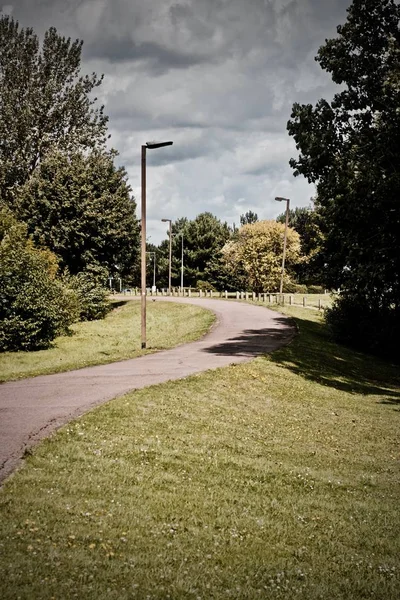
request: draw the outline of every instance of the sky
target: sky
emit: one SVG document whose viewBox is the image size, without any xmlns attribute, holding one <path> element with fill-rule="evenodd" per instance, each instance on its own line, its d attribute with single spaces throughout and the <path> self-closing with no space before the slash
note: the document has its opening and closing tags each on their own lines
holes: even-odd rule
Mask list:
<svg viewBox="0 0 400 600">
<path fill-rule="evenodd" d="M 95 91 L 109 118 L 110 143 L 119 153 L 118 162 L 126 168 L 140 217 L 141 180 L 141 145 L 149 141 L 173 141 L 173 146 L 147 151 L 147 239 L 155 244 L 166 238 L 166 225 L 161 219 L 193 218 L 207 210 L 230 224 L 239 225 L 240 216 L 251 209 L 261 219 L 274 219 L 284 211 L 285 205 L 274 200 L 276 196 L 290 198 L 290 207 L 309 206 L 315 189 L 302 177 L 294 177 L 288 161 L 297 154 L 293 139 L 288 136 L 286 126 L 294 102 L 314 104 L 320 98 L 330 99 L 337 90 L 329 77 L 313 59 L 325 40 L 336 36 L 336 25 L 346 22 L 346 12 L 351 0 L 17 0 L 3 5 L 3 13 L 11 14 L 24 27 L 32 27 L 41 38 L 51 25 L 62 35 L 83 40 L 82 72 L 104 74 L 104 83 Z"/>
</svg>

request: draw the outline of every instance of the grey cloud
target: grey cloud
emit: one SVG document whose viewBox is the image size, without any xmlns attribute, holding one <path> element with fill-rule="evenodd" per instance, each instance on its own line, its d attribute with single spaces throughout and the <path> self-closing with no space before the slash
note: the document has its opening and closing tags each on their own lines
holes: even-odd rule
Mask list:
<svg viewBox="0 0 400 600">
<path fill-rule="evenodd" d="M 184 69 L 194 65 L 200 64 L 206 60 L 205 57 L 195 53 L 181 52 L 166 48 L 156 42 L 144 42 L 136 45 L 131 38 L 123 38 L 120 39 L 95 40 L 84 47 L 84 57 L 87 59 L 97 59 L 109 61 L 111 63 L 124 63 L 131 62 L 136 63 L 141 62 L 140 69 L 145 70 L 151 69 L 155 73 L 161 74 L 172 68 L 179 69 Z"/>
</svg>

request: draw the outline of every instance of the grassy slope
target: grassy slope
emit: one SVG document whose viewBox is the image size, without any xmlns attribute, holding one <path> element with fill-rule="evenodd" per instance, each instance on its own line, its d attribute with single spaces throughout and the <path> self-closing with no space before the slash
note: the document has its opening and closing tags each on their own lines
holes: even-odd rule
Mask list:
<svg viewBox="0 0 400 600">
<path fill-rule="evenodd" d="M 55 340 L 53 348 L 35 352 L 9 352 L 0 354 L 0 381 L 4 381 L 37 375 L 66 371 L 97 364 L 103 364 L 134 357 L 157 350 L 168 348 L 197 339 L 207 332 L 215 318 L 212 313 L 196 306 L 153 302 L 147 302 L 147 352 L 140 349 L 140 301 L 123 301 L 116 303 L 116 307 L 104 320 L 80 323 L 72 325 L 73 335 L 60 337 Z"/>
<path fill-rule="evenodd" d="M 20 472 L 8 480 L 0 496 L 2 569 L 0 593 L 1 598 L 51 599 L 206 598 L 269 599 L 388 600 L 397 598 L 400 581 L 399 449 L 400 389 L 397 369 L 334 345 L 327 337 L 316 312 L 293 308 L 284 310 L 296 316 L 300 334 L 289 347 L 244 365 L 226 368 L 132 393 L 91 412 L 43 443 Z"/>
</svg>

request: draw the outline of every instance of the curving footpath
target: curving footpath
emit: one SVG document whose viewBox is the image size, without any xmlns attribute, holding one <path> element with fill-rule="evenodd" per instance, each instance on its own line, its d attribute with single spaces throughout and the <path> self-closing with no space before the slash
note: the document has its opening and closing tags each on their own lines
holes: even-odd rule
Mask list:
<svg viewBox="0 0 400 600">
<path fill-rule="evenodd" d="M 37 377 L 7 383 L 0 385 L 0 481 L 4 480 L 18 465 L 26 451 L 57 428 L 96 406 L 132 390 L 180 378 L 206 370 L 248 361 L 255 357 L 272 351 L 290 342 L 295 334 L 295 328 L 289 319 L 262 306 L 220 300 L 189 298 L 157 298 L 157 301 L 168 301 L 197 304 L 214 312 L 217 317 L 216 323 L 208 334 L 198 341 L 134 359 L 62 373 Z"/>
</svg>

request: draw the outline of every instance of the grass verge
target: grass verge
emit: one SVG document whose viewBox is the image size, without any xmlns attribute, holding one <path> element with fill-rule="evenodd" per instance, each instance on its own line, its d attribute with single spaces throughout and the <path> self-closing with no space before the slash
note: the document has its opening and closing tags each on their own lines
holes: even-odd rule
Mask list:
<svg viewBox="0 0 400 600">
<path fill-rule="evenodd" d="M 397 368 L 331 343 L 316 312 L 293 308 L 282 309 L 296 318 L 300 334 L 290 346 L 246 364 L 221 369 L 129 394 L 89 413 L 41 444 L 27 461 L 25 467 L 7 481 L 0 495 L 1 598 L 7 599 L 199 599 L 267 599 L 389 600 L 397 598 L 400 582 L 399 448 L 400 390 Z"/>
<path fill-rule="evenodd" d="M 0 354 L 0 382 L 26 377 L 72 370 L 83 367 L 109 363 L 139 356 L 143 354 L 171 347 L 198 339 L 208 331 L 215 319 L 214 314 L 198 306 L 148 301 L 147 306 L 147 351 L 142 351 L 140 347 L 140 331 L 141 323 L 140 300 L 115 302 L 115 307 L 104 320 L 78 323 L 72 326 L 73 335 L 58 337 L 50 349 L 33 352 L 6 352 Z"/>
</svg>

